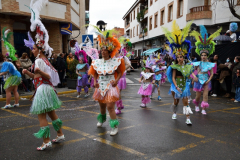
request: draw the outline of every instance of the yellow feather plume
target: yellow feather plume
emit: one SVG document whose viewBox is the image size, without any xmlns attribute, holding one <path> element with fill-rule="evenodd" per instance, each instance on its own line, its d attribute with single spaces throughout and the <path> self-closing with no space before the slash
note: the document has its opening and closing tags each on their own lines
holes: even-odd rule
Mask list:
<svg viewBox="0 0 240 160">
<path fill-rule="evenodd" d="M 173 36 L 175 42 L 177 42 L 177 40 L 180 44 L 181 40 L 181 36 L 179 35 L 181 35 L 181 31 L 177 23 L 176 24 L 176 20 L 174 20 L 172 26 L 172 34 L 177 36 Z M 177 38 L 178 36 L 178 40 Z"/>
</svg>

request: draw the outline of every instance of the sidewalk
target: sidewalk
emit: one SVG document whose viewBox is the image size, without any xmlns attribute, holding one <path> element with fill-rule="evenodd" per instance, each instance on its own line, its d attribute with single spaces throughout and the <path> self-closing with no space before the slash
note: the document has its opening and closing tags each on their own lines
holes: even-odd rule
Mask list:
<svg viewBox="0 0 240 160">
<path fill-rule="evenodd" d="M 76 90 L 66 88 L 68 87 L 63 88 L 59 88 L 55 87 L 56 90 L 58 95 L 67 94 L 73 93 L 78 91 Z M 34 91 L 30 92 L 19 91 L 20 100 L 22 99 L 26 100 L 24 99 L 30 99 L 34 93 Z M 5 94 L 2 95 L 3 97 L 4 98 L 0 98 L 0 101 L 4 101 L 6 100 L 6 96 Z M 13 94 L 11 99 L 13 100 L 14 99 Z"/>
</svg>

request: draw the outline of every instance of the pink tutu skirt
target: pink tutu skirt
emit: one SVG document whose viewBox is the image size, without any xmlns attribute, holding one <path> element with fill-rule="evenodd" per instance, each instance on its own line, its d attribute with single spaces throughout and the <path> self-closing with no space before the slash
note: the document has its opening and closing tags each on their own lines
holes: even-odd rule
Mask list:
<svg viewBox="0 0 240 160">
<path fill-rule="evenodd" d="M 98 89 L 99 88 L 96 88 L 94 94 L 93 93 L 93 98 L 95 101 L 99 101 L 101 103 L 108 103 L 115 102 L 119 100 L 120 91 L 118 87 L 117 86 L 115 87 L 110 86 L 109 90 L 106 93 L 104 97 L 101 94 Z"/>
<path fill-rule="evenodd" d="M 94 88 L 94 78 L 91 79 L 90 87 L 93 88 Z M 98 83 L 98 80 L 97 81 Z"/>
<path fill-rule="evenodd" d="M 120 79 L 118 83 L 118 88 L 121 90 L 126 89 L 127 84 L 126 83 L 126 71 Z"/>
<path fill-rule="evenodd" d="M 202 84 L 198 81 L 199 82 L 194 82 L 194 84 L 193 91 L 197 92 L 201 92 L 204 91 L 204 88 L 206 84 Z M 211 89 L 211 80 L 208 84 L 208 91 L 212 90 Z"/>
<path fill-rule="evenodd" d="M 142 84 L 138 92 L 138 94 L 142 95 L 149 96 L 152 94 L 152 84 L 149 84 L 147 88 L 144 90 L 143 88 L 143 84 Z"/>
</svg>

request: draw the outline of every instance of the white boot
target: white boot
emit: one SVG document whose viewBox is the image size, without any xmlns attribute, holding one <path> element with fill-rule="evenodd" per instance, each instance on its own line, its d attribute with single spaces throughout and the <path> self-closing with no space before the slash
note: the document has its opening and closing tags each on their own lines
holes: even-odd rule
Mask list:
<svg viewBox="0 0 240 160">
<path fill-rule="evenodd" d="M 110 133 L 111 136 L 113 136 L 117 134 L 118 132 L 118 128 L 116 126 L 114 129 L 113 127 Z"/>
</svg>

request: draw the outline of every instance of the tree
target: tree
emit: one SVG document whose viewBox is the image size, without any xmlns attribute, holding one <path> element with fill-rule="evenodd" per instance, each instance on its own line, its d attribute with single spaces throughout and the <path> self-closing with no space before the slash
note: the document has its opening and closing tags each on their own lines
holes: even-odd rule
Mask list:
<svg viewBox="0 0 240 160">
<path fill-rule="evenodd" d="M 235 17 L 239 19 L 240 19 L 240 14 L 239 14 L 236 12 L 240 4 L 240 0 L 216 0 L 219 1 L 227 1 L 228 5 L 228 7 L 230 10 L 230 11 L 234 17 Z"/>
</svg>

